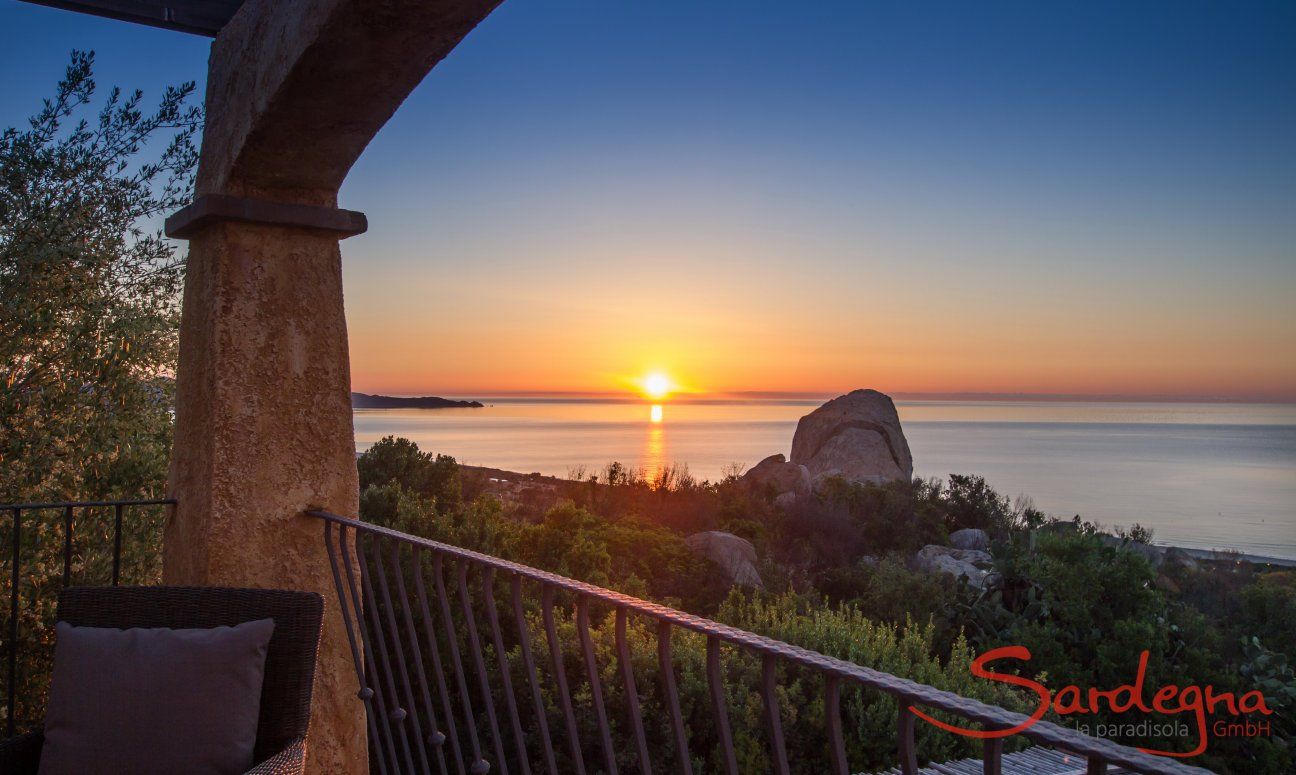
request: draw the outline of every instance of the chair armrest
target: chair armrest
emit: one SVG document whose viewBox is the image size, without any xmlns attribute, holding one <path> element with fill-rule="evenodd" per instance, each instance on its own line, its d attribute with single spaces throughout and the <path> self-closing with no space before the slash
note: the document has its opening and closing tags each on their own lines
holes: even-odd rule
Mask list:
<svg viewBox="0 0 1296 775">
<path fill-rule="evenodd" d="M 34 731 L 0 742 L 0 775 L 37 775 L 43 742 L 43 732 Z"/>
<path fill-rule="evenodd" d="M 304 738 L 297 738 L 287 745 L 283 750 L 252 768 L 245 775 L 304 775 L 305 769 L 305 755 L 306 747 Z"/>
</svg>

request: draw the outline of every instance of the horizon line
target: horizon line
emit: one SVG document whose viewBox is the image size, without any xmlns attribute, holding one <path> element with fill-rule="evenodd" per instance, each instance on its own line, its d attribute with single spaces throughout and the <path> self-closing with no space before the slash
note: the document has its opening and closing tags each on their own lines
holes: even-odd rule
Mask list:
<svg viewBox="0 0 1296 775">
<path fill-rule="evenodd" d="M 1228 403 L 1251 404 L 1296 404 L 1296 395 L 1236 395 L 1202 394 L 1050 393 L 979 391 L 880 391 L 895 400 L 956 401 L 1029 401 L 1119 403 Z M 660 401 L 653 401 L 631 391 L 603 390 L 496 390 L 466 391 L 457 389 L 444 392 L 434 390 L 411 392 L 360 391 L 353 388 L 352 392 L 408 398 L 413 397 L 435 397 L 459 399 L 478 398 L 586 398 L 656 403 L 664 402 L 767 399 L 772 400 L 829 400 L 845 393 L 836 391 L 678 391 Z"/>
</svg>

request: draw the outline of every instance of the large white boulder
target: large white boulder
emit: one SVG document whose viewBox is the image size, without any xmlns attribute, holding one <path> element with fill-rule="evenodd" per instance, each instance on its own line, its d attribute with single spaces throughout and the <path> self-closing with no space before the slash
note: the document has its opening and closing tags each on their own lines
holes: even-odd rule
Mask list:
<svg viewBox="0 0 1296 775">
<path fill-rule="evenodd" d="M 828 402 L 800 420 L 794 436 L 790 459 L 791 463 L 805 466 L 815 481 L 839 475 L 849 481 L 879 483 L 913 478 L 912 457 L 891 397 L 874 390 L 856 390 Z"/>
</svg>

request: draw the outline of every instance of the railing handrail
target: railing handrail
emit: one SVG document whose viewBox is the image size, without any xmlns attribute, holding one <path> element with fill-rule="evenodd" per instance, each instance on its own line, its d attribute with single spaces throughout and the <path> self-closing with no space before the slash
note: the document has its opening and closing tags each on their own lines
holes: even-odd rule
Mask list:
<svg viewBox="0 0 1296 775">
<path fill-rule="evenodd" d="M 1031 720 L 1026 715 L 880 671 L 608 589 L 521 564 L 321 510 L 309 510 L 306 515 L 359 531 L 381 536 L 553 586 L 766 655 L 778 657 L 897 697 L 900 702 L 946 711 L 994 729 L 1010 729 Z M 1044 721 L 1038 721 L 1017 733 L 1042 744 L 1154 775 L 1209 775 L 1210 771 Z"/>
<path fill-rule="evenodd" d="M 42 509 L 65 508 L 84 508 L 126 506 L 171 505 L 175 505 L 179 502 L 173 498 L 160 498 L 158 499 L 136 499 L 89 501 L 72 501 L 41 503 L 26 503 L 0 504 L 0 511 L 11 512 L 16 509 L 25 511 Z"/>
</svg>

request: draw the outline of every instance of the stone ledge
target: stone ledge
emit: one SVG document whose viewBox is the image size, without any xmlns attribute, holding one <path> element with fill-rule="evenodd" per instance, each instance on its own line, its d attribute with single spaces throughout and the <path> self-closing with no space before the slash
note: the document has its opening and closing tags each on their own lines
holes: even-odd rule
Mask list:
<svg viewBox="0 0 1296 775">
<path fill-rule="evenodd" d="M 211 223 L 227 220 L 315 229 L 336 233 L 339 240 L 367 231 L 367 218 L 362 212 L 312 205 L 284 203 L 219 194 L 207 194 L 199 197 L 192 203 L 167 218 L 165 222 L 165 232 L 168 237 L 179 239 L 189 239 Z"/>
</svg>

